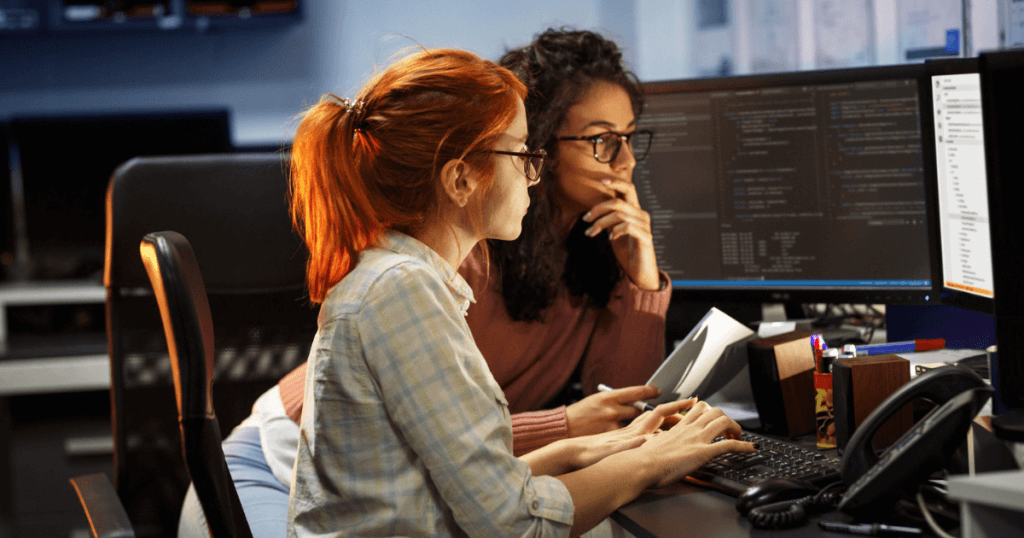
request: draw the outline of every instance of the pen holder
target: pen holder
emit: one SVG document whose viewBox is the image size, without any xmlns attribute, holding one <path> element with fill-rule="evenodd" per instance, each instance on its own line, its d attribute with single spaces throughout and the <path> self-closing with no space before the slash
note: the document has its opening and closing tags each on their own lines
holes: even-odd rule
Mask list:
<svg viewBox="0 0 1024 538">
<path fill-rule="evenodd" d="M 815 404 L 816 429 L 817 437 L 817 447 L 824 449 L 835 448 L 837 444 L 833 405 L 832 374 L 814 372 Z"/>
</svg>

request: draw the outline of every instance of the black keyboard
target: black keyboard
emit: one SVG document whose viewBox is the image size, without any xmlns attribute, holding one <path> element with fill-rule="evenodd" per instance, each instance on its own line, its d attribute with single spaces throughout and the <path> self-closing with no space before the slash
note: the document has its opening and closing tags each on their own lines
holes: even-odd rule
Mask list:
<svg viewBox="0 0 1024 538">
<path fill-rule="evenodd" d="M 807 481 L 819 487 L 823 487 L 841 480 L 839 459 L 829 457 L 817 451 L 804 448 L 792 442 L 778 440 L 745 431 L 742 440 L 756 443 L 761 447 L 755 453 L 726 453 L 715 458 L 687 477 L 687 481 L 714 489 L 733 496 L 738 496 L 750 486 L 767 478 L 782 477 Z"/>
</svg>

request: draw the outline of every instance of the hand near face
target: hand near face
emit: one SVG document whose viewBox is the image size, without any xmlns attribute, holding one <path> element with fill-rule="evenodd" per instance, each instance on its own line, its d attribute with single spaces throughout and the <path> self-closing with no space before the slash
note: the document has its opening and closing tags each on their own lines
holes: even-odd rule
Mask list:
<svg viewBox="0 0 1024 538">
<path fill-rule="evenodd" d="M 640 207 L 635 185 L 630 181 L 614 179 L 606 179 L 601 182 L 615 193 L 615 197 L 596 204 L 584 215 L 583 220 L 591 224 L 587 232 L 587 236 L 594 237 L 602 231 L 607 231 L 613 250 L 618 262 L 632 282 L 640 288 L 647 290 L 656 290 L 660 288 L 661 283 L 654 249 L 650 215 Z"/>
<path fill-rule="evenodd" d="M 607 82 L 596 82 L 576 104 L 569 108 L 560 136 L 560 142 L 557 163 L 557 195 L 565 213 L 574 216 L 585 212 L 584 220 L 591 225 L 588 234 L 592 237 L 607 230 L 617 260 L 632 282 L 642 289 L 657 290 L 661 284 L 653 244 L 650 215 L 641 208 L 632 178 L 637 161 L 629 144 L 622 142 L 616 153 L 599 162 L 597 142 L 584 138 L 608 133 L 631 134 L 636 131 L 636 122 L 630 97 L 623 87 Z M 608 137 L 609 144 L 621 143 L 618 137 Z"/>
</svg>

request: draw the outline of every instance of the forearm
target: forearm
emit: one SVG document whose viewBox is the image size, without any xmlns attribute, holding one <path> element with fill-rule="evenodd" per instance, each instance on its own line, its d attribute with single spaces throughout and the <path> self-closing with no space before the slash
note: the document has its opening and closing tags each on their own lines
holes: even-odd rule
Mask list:
<svg viewBox="0 0 1024 538">
<path fill-rule="evenodd" d="M 533 476 L 556 476 L 565 474 L 577 468 L 572 461 L 574 448 L 564 440 L 558 440 L 519 457 L 529 465 Z"/>
<path fill-rule="evenodd" d="M 652 466 L 637 456 L 637 451 L 626 451 L 606 458 L 593 465 L 557 477 L 569 490 L 575 509 L 575 514 L 571 535 L 576 536 L 590 530 L 620 507 L 632 501 L 654 482 Z"/>
</svg>

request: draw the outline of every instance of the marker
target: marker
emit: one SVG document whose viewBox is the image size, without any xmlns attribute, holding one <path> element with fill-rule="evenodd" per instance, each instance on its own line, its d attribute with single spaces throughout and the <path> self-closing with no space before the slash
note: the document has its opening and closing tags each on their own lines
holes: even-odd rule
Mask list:
<svg viewBox="0 0 1024 538">
<path fill-rule="evenodd" d="M 812 334 L 810 337 L 810 343 L 815 363 L 815 368 L 818 373 L 826 373 L 823 357 L 823 352 L 827 347 L 822 336 L 818 334 Z"/>
<path fill-rule="evenodd" d="M 922 535 L 922 529 L 915 527 L 900 526 L 881 524 L 877 523 L 873 524 L 851 524 L 839 522 L 825 521 L 819 521 L 819 525 L 824 529 L 828 531 L 834 531 L 865 536 L 918 536 Z"/>
<path fill-rule="evenodd" d="M 945 347 L 945 339 L 918 339 L 916 340 L 878 344 L 856 346 L 856 351 L 857 355 L 874 355 L 896 353 L 917 352 L 942 349 Z"/>
<path fill-rule="evenodd" d="M 634 401 L 632 404 L 635 408 L 642 412 L 647 411 L 654 411 L 656 408 L 652 405 L 642 401 Z M 614 390 L 610 387 L 603 384 L 598 384 L 598 390 L 604 392 L 608 392 Z"/>
</svg>

